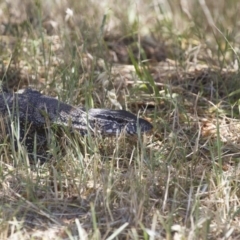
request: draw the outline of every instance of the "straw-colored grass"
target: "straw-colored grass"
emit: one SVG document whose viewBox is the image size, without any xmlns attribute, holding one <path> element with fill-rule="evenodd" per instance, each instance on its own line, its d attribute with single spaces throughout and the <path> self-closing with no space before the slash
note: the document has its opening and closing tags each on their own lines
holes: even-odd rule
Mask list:
<svg viewBox="0 0 240 240">
<path fill-rule="evenodd" d="M 227 1 L 154 1 L 150 0 L 142 1 L 37 1 L 21 0 L 0 2 L 0 22 L 1 80 L 2 86 L 12 89 L 31 87 L 71 104 L 114 109 L 121 107 L 150 120 L 154 126 L 154 131 L 150 134 L 129 139 L 125 135 L 118 138 L 82 137 L 65 129 L 59 137 L 53 134 L 47 150 L 52 156 L 42 165 L 30 163 L 25 147 L 7 135 L 1 118 L 0 167 L 0 239 L 226 239 L 240 239 L 239 212 L 239 189 L 240 169 L 238 161 L 240 148 L 238 136 L 240 132 L 239 109 L 240 84 L 239 79 L 239 10 L 240 4 L 237 0 Z M 11 124 L 13 134 L 18 135 L 18 124 Z"/>
</svg>

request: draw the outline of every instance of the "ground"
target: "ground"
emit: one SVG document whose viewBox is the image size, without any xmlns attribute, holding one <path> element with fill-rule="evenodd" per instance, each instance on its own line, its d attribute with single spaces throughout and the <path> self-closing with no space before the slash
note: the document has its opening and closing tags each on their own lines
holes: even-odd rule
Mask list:
<svg viewBox="0 0 240 240">
<path fill-rule="evenodd" d="M 5 133 L 1 120 L 0 167 L 0 239 L 240 239 L 239 215 L 240 143 L 239 99 L 240 95 L 239 66 L 240 37 L 239 32 L 239 2 L 235 0 L 229 1 L 160 1 L 146 0 L 106 1 L 45 1 L 15 0 L 0 2 L 0 81 L 2 87 L 14 91 L 20 88 L 30 87 L 70 104 L 91 107 L 118 109 L 126 109 L 150 121 L 154 127 L 153 131 L 143 136 L 113 138 L 91 137 L 65 132 L 61 138 L 54 135 L 49 148 L 52 157 L 42 165 L 30 163 L 25 148 L 18 142 L 18 151 Z M 14 133 L 18 132 L 18 127 L 13 125 Z"/>
</svg>

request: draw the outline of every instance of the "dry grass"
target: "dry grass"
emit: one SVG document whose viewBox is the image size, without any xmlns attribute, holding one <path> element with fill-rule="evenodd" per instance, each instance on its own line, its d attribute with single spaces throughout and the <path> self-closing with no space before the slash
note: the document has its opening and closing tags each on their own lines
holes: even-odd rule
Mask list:
<svg viewBox="0 0 240 240">
<path fill-rule="evenodd" d="M 0 25 L 1 78 L 3 86 L 14 89 L 29 86 L 72 104 L 94 107 L 117 108 L 121 106 L 148 118 L 154 124 L 154 132 L 149 135 L 132 139 L 109 139 L 74 136 L 67 132 L 59 139 L 52 139 L 49 149 L 53 157 L 43 165 L 30 166 L 27 153 L 20 142 L 18 151 L 14 150 L 14 145 L 2 132 L 0 147 L 0 239 L 240 239 L 239 191 L 240 168 L 238 162 L 240 154 L 239 136 L 240 131 L 239 110 L 240 83 L 239 78 L 239 4 L 237 0 L 212 2 L 208 1 L 129 1 L 103 1 L 99 2 L 93 1 L 23 1 L 1 2 Z"/>
</svg>

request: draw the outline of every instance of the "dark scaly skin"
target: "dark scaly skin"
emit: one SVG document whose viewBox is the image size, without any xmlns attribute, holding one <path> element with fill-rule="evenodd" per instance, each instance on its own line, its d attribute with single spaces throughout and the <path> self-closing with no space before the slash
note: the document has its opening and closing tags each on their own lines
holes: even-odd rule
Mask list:
<svg viewBox="0 0 240 240">
<path fill-rule="evenodd" d="M 117 135 L 123 132 L 127 134 L 134 135 L 134 134 L 146 132 L 152 129 L 152 125 L 147 121 L 141 118 L 139 118 L 133 114 L 124 110 L 92 109 L 86 111 L 84 108 L 71 106 L 51 97 L 43 95 L 37 91 L 30 89 L 26 89 L 15 93 L 11 93 L 3 92 L 0 96 L 0 113 L 3 117 L 10 116 L 10 118 L 19 119 L 20 125 L 20 140 L 25 139 L 25 144 L 31 153 L 33 149 L 34 135 L 36 132 L 37 141 L 44 143 L 48 142 L 44 140 L 46 134 L 45 130 L 47 126 L 53 124 L 70 127 L 78 131 L 82 135 L 90 134 L 113 135 Z M 26 135 L 26 131 L 29 133 Z"/>
</svg>

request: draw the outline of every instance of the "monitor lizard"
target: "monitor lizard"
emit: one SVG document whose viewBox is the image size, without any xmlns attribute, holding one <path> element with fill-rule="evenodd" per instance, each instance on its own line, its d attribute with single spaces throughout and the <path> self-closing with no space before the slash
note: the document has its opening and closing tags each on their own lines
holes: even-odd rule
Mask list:
<svg viewBox="0 0 240 240">
<path fill-rule="evenodd" d="M 53 97 L 47 96 L 42 94 L 36 90 L 28 88 L 14 93 L 3 91 L 0 95 L 0 115 L 4 118 L 8 128 L 8 133 L 11 132 L 9 122 L 18 120 L 20 128 L 19 140 L 24 142 L 28 152 L 33 152 L 34 144 L 34 138 L 36 138 L 38 146 L 45 146 L 47 142 L 46 133 L 46 127 L 52 125 L 51 124 L 69 127 L 78 131 L 81 135 L 85 135 L 89 134 L 93 135 L 116 136 L 122 133 L 129 135 L 135 135 L 139 133 L 147 132 L 152 129 L 152 124 L 145 120 L 127 111 L 123 110 L 95 109 L 91 109 L 87 110 L 82 107 L 77 107 L 64 103 Z"/>
</svg>

